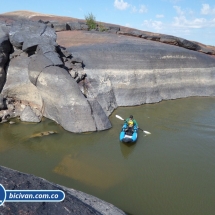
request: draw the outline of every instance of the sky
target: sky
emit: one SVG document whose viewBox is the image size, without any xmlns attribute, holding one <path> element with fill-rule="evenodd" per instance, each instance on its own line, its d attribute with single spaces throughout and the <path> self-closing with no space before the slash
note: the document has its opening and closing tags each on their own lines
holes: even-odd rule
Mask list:
<svg viewBox="0 0 215 215">
<path fill-rule="evenodd" d="M 48 0 L 0 0 L 0 13 L 15 11 L 20 10 L 25 10 L 48 14 L 84 19 L 89 13 L 93 14 L 98 22 L 103 22 L 116 24 L 150 32 L 166 34 L 175 36 L 209 45 L 215 46 L 215 0 L 62 0 L 58 1 Z"/>
</svg>

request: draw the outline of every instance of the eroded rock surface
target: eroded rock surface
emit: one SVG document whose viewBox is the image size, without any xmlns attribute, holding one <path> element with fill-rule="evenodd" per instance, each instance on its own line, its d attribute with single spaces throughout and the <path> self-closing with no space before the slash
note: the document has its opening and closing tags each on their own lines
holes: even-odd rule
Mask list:
<svg viewBox="0 0 215 215">
<path fill-rule="evenodd" d="M 183 48 L 166 44 L 145 40 L 136 37 L 128 37 L 123 35 L 105 34 L 101 34 L 94 32 L 81 32 L 74 31 L 65 33 L 58 32 L 58 43 L 61 44 L 61 42 L 73 53 L 78 56 L 81 56 L 85 64 L 85 69 L 87 76 L 85 80 L 81 83 L 82 90 L 88 98 L 95 98 L 108 116 L 117 106 L 127 106 L 138 105 L 146 103 L 152 103 L 164 100 L 180 98 L 191 96 L 215 96 L 215 89 L 214 80 L 215 76 L 215 59 L 211 56 Z M 79 37 L 79 44 L 76 43 Z M 67 37 L 72 39 L 66 40 Z M 97 39 L 100 42 L 96 43 Z"/>
<path fill-rule="evenodd" d="M 40 75 L 37 81 L 37 87 L 43 99 L 44 103 L 44 116 L 53 120 L 61 124 L 66 130 L 75 132 L 90 131 L 96 131 L 95 123 L 92 117 L 90 107 L 86 99 L 79 89 L 77 84 L 73 78 L 69 74 L 65 69 L 58 67 L 51 66 L 44 69 Z"/>
<path fill-rule="evenodd" d="M 62 190 L 65 194 L 65 199 L 61 202 L 24 202 L 5 202 L 1 209 L 1 213 L 6 215 L 13 214 L 19 215 L 28 214 L 36 215 L 38 214 L 42 215 L 49 214 L 56 214 L 69 215 L 67 214 L 76 215 L 86 215 L 90 214 L 101 215 L 125 215 L 125 213 L 111 204 L 101 200 L 93 196 L 65 187 L 52 183 L 42 178 L 37 177 L 33 175 L 23 173 L 4 167 L 0 166 L 0 184 L 2 184 L 6 190 Z"/>
<path fill-rule="evenodd" d="M 21 121 L 34 122 L 40 122 L 43 115 L 57 122 L 65 129 L 72 132 L 81 132 L 101 130 L 107 129 L 111 127 L 109 120 L 105 112 L 95 113 L 96 109 L 91 107 L 91 103 L 85 97 L 77 84 L 86 78 L 86 74 L 84 68 L 83 60 L 79 57 L 73 56 L 64 47 L 60 46 L 56 43 L 56 34 L 54 29 L 42 22 L 36 22 L 24 20 L 20 20 L 13 22 L 8 29 L 8 37 L 6 38 L 12 48 L 11 53 L 8 53 L 9 48 L 4 51 L 4 55 L 10 54 L 10 61 L 7 62 L 7 76 L 2 92 L 4 99 L 14 99 L 13 112 L 10 112 L 8 107 L 6 107 L 7 110 L 2 112 L 2 119 L 6 119 L 13 116 L 20 116 Z M 1 81 L 5 82 L 5 77 L 2 76 Z M 5 63 L 2 69 L 4 73 Z M 107 120 L 102 124 L 103 119 Z M 2 62 L 6 62 L 5 58 Z"/>
</svg>

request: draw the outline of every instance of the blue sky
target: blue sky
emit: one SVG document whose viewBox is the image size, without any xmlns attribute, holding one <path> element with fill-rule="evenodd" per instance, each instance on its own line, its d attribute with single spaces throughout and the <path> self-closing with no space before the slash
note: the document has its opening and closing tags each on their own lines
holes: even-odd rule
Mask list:
<svg viewBox="0 0 215 215">
<path fill-rule="evenodd" d="M 122 25 L 138 29 L 152 32 L 168 34 L 209 45 L 215 45 L 215 0 L 136 0 L 63 0 L 59 1 L 47 0 L 6 0 L 8 1 L 1 0 L 0 14 L 2 13 L 19 10 L 26 10 L 49 14 L 53 14 L 62 16 L 66 16 L 83 19 L 88 13 L 93 13 L 97 21 Z"/>
</svg>

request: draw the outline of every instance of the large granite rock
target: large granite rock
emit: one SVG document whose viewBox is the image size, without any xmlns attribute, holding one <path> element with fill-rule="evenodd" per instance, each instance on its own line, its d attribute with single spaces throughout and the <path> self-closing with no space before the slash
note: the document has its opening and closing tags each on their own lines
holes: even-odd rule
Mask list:
<svg viewBox="0 0 215 215">
<path fill-rule="evenodd" d="M 83 71 L 83 60 L 75 57 L 64 48 L 56 45 L 56 35 L 55 31 L 42 22 L 35 22 L 24 20 L 20 20 L 16 22 L 13 22 L 10 29 L 8 29 L 9 34 L 9 38 L 14 50 L 10 56 L 10 60 L 7 71 L 7 79 L 2 92 L 5 97 L 15 99 L 11 106 L 11 114 L 6 113 L 2 114 L 2 118 L 9 115 L 20 116 L 21 121 L 35 122 L 39 122 L 43 115 L 55 121 L 68 131 L 75 132 L 80 132 L 102 130 L 110 128 L 110 123 L 108 118 L 99 105 L 91 105 L 81 91 L 77 83 L 85 79 L 86 75 Z M 73 70 L 76 76 L 71 76 Z M 100 110 L 97 115 L 96 110 Z"/>
<path fill-rule="evenodd" d="M 73 78 L 69 74 L 65 69 L 59 67 L 51 66 L 44 69 L 39 76 L 37 80 L 37 87 L 43 99 L 44 103 L 44 116 L 55 121 L 63 126 L 66 130 L 74 132 L 95 131 L 96 129 L 95 123 L 91 114 L 91 109 L 86 99 L 80 90 L 77 84 Z"/>
<path fill-rule="evenodd" d="M 9 55 L 9 54 L 11 51 L 12 46 L 11 46 L 7 32 L 6 33 L 4 29 L 5 25 L 6 24 L 1 24 L 0 27 L 0 92 L 1 92 L 4 85 L 6 79 L 5 68 L 6 65 L 8 61 Z"/>
<path fill-rule="evenodd" d="M 4 98 L 2 94 L 0 94 L 0 110 L 1 110 L 5 109 L 5 105 Z"/>
<path fill-rule="evenodd" d="M 36 87 L 36 84 L 38 77 L 42 71 L 44 69 L 49 66 L 53 66 L 53 62 L 44 55 L 42 54 L 37 54 L 39 55 L 34 55 L 30 60 L 28 67 L 28 72 L 29 78 L 32 84 L 34 84 Z"/>
<path fill-rule="evenodd" d="M 88 101 L 90 105 L 92 113 L 92 115 L 94 119 L 96 125 L 96 129 L 99 130 L 104 130 L 110 128 L 111 128 L 111 124 L 108 118 L 103 109 L 96 99 L 88 99 Z"/>
<path fill-rule="evenodd" d="M 14 58 L 10 61 L 9 66 L 7 72 L 7 80 L 2 91 L 5 97 L 11 97 L 16 99 L 19 100 L 28 102 L 31 107 L 40 110 L 42 110 L 43 104 L 42 98 L 36 87 L 30 82 L 28 74 L 28 66 L 31 59 L 25 55 L 21 56 L 19 56 L 15 58 Z"/>
<path fill-rule="evenodd" d="M 19 215 L 28 214 L 37 215 L 54 214 L 69 215 L 67 214 L 76 215 L 93 215 L 91 214 L 100 215 L 125 215 L 125 213 L 111 204 L 101 200 L 95 197 L 76 190 L 61 186 L 50 182 L 42 178 L 39 178 L 33 175 L 26 174 L 4 167 L 0 166 L 0 184 L 2 184 L 6 190 L 62 190 L 65 194 L 65 199 L 61 202 L 5 202 L 4 205 L 0 209 L 0 213 L 5 215 L 14 214 Z"/>
<path fill-rule="evenodd" d="M 0 92 L 1 92 L 6 80 L 6 74 L 4 68 L 0 67 Z"/>
<path fill-rule="evenodd" d="M 32 122 L 39 122 L 41 121 L 41 117 L 40 116 L 36 116 L 38 115 L 32 110 L 30 106 L 26 106 L 22 113 L 21 112 L 20 119 L 21 121 Z"/>
<path fill-rule="evenodd" d="M 129 106 L 158 102 L 162 100 L 181 98 L 191 96 L 215 96 L 215 58 L 208 55 L 186 49 L 179 47 L 161 43 L 158 43 L 136 37 L 131 37 L 108 34 L 101 34 L 93 32 L 81 32 L 68 32 L 67 36 L 74 39 L 67 40 L 59 32 L 57 41 L 60 45 L 63 40 L 65 46 L 74 54 L 81 57 L 85 64 L 85 69 L 87 76 L 83 85 L 87 97 L 96 99 L 108 116 L 113 110 L 118 106 Z M 89 44 L 95 43 L 95 38 L 99 42 L 93 46 Z M 79 37 L 83 40 L 79 40 L 79 46 L 76 41 Z M 77 45 L 73 47 L 73 40 Z"/>
<path fill-rule="evenodd" d="M 22 20 L 13 23 L 9 33 L 10 40 L 11 44 L 15 47 L 23 50 L 24 51 L 35 51 L 35 50 L 39 44 L 46 44 L 57 45 L 55 41 L 56 41 L 56 34 L 54 30 L 43 23 L 35 22 L 27 20 Z"/>
</svg>

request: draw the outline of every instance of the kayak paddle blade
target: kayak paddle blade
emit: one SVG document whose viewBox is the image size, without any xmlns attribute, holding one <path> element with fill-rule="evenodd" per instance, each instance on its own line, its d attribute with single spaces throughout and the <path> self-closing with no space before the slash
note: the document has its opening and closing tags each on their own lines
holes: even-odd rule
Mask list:
<svg viewBox="0 0 215 215">
<path fill-rule="evenodd" d="M 121 120 L 125 120 L 123 118 L 118 115 L 116 115 L 116 119 L 117 118 Z"/>
</svg>

